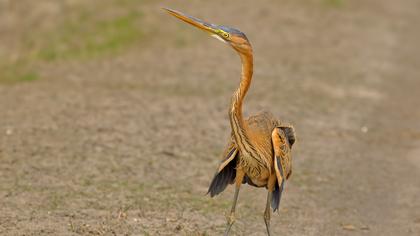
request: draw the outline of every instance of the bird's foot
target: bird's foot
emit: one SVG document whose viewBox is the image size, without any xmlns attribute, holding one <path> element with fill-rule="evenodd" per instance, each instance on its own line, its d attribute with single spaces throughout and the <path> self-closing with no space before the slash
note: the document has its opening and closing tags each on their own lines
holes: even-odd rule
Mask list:
<svg viewBox="0 0 420 236">
<path fill-rule="evenodd" d="M 230 214 L 226 216 L 227 221 L 227 225 L 224 235 L 227 236 L 229 234 L 230 230 L 236 219 L 235 217 L 235 213 L 233 212 L 230 213 Z"/>
<path fill-rule="evenodd" d="M 235 214 L 236 213 L 232 212 L 230 214 L 226 216 L 227 222 L 228 225 L 232 225 L 235 221 L 236 219 Z"/>
</svg>

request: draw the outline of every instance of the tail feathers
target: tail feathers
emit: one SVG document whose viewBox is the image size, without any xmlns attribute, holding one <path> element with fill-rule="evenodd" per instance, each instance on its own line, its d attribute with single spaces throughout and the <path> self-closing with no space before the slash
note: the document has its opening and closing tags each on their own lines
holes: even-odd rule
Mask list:
<svg viewBox="0 0 420 236">
<path fill-rule="evenodd" d="M 275 188 L 273 192 L 272 203 L 271 201 L 271 206 L 274 212 L 279 209 L 279 207 L 283 190 L 284 184 L 284 179 L 279 187 L 279 184 L 277 183 L 275 184 Z"/>
<path fill-rule="evenodd" d="M 228 184 L 232 184 L 234 182 L 236 175 L 236 171 L 235 167 L 236 161 L 231 161 L 228 165 L 223 168 L 220 172 L 216 173 L 211 183 L 207 193 L 208 195 L 210 192 L 210 196 L 213 197 L 218 194 L 225 190 Z"/>
</svg>

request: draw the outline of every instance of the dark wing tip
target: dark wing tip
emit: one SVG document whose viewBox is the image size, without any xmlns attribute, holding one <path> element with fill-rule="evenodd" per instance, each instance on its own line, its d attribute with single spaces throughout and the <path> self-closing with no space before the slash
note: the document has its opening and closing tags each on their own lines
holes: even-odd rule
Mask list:
<svg viewBox="0 0 420 236">
<path fill-rule="evenodd" d="M 236 159 L 237 155 L 235 155 L 235 157 L 221 170 L 216 173 L 212 180 L 208 190 L 208 195 L 210 192 L 210 197 L 213 197 L 224 191 L 227 186 L 228 185 L 233 183 L 235 179 L 236 175 L 236 168 L 235 170 L 236 163 Z M 229 153 L 226 159 L 229 159 L 232 154 L 234 153 L 235 149 L 232 149 Z"/>
<path fill-rule="evenodd" d="M 273 211 L 274 212 L 278 211 L 279 209 L 280 204 L 282 195 L 284 188 L 284 180 L 283 180 L 280 186 L 276 183 L 275 188 L 275 190 L 273 192 L 273 196 L 271 204 Z"/>
</svg>

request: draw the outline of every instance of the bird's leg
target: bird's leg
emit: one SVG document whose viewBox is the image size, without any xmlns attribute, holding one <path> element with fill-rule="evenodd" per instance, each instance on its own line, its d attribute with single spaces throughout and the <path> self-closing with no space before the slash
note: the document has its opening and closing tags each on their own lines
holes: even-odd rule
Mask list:
<svg viewBox="0 0 420 236">
<path fill-rule="evenodd" d="M 270 224 L 271 212 L 270 205 L 272 198 L 272 191 L 268 191 L 266 206 L 264 214 L 264 219 L 266 226 L 268 236 L 272 235 L 271 234 L 270 228 Z"/>
<path fill-rule="evenodd" d="M 236 187 L 234 197 L 232 208 L 229 215 L 227 217 L 227 226 L 224 235 L 226 236 L 228 235 L 230 230 L 232 226 L 235 221 L 235 210 L 238 197 L 239 193 L 239 191 L 240 187 Z"/>
<path fill-rule="evenodd" d="M 268 236 L 272 235 L 271 234 L 270 225 L 271 213 L 271 209 L 270 207 L 276 182 L 276 177 L 275 173 L 272 173 L 269 178 L 267 185 L 268 192 L 266 206 L 264 214 L 264 219 Z"/>
<path fill-rule="evenodd" d="M 244 177 L 244 172 L 240 169 L 238 168 L 237 170 L 235 182 L 235 192 L 232 207 L 230 213 L 227 217 L 227 226 L 224 235 L 227 236 L 229 233 L 232 226 L 235 221 L 235 215 L 236 205 L 238 198 L 240 187 L 242 183 L 242 181 Z"/>
</svg>

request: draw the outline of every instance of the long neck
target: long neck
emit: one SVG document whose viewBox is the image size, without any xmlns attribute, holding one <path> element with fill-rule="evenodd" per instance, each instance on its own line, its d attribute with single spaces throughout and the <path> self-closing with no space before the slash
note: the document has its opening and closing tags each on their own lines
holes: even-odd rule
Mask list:
<svg viewBox="0 0 420 236">
<path fill-rule="evenodd" d="M 243 119 L 242 108 L 244 98 L 250 86 L 252 78 L 253 70 L 253 59 L 252 52 L 244 54 L 240 54 L 241 59 L 242 63 L 242 67 L 241 80 L 238 88 L 233 95 L 229 113 L 229 117 L 235 141 L 239 148 L 242 153 L 246 153 L 252 156 L 254 156 L 255 151 L 249 141 L 249 137 L 246 124 Z"/>
<path fill-rule="evenodd" d="M 249 88 L 251 84 L 253 71 L 253 57 L 251 53 L 249 54 L 240 54 L 242 65 L 241 78 L 240 83 L 238 88 L 233 95 L 231 105 L 231 111 L 242 118 L 242 107 L 243 101 Z"/>
</svg>

